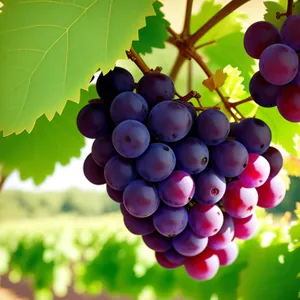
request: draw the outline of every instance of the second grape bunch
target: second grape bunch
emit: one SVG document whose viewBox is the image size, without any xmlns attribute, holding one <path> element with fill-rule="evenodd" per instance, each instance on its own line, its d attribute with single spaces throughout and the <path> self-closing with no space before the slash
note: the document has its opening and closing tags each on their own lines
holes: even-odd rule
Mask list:
<svg viewBox="0 0 300 300">
<path fill-rule="evenodd" d="M 142 236 L 144 243 L 155 252 L 157 262 L 164 268 L 171 269 L 184 266 L 189 276 L 197 280 L 209 280 L 217 274 L 219 267 L 232 264 L 238 255 L 238 249 L 234 239 L 250 239 L 255 233 L 258 223 L 255 213 L 255 206 L 266 208 L 276 207 L 283 199 L 285 194 L 285 187 L 278 174 L 282 167 L 283 160 L 279 151 L 271 146 L 271 131 L 266 123 L 256 118 L 248 118 L 239 123 L 230 123 L 226 115 L 218 110 L 208 109 L 198 115 L 193 105 L 175 98 L 174 82 L 168 76 L 160 73 L 152 72 L 143 76 L 136 85 L 131 74 L 123 68 L 116 67 L 104 76 L 100 74 L 96 84 L 100 99 L 94 99 L 79 112 L 77 119 L 78 130 L 86 137 L 95 139 L 92 149 L 84 164 L 84 173 L 87 179 L 94 184 L 106 184 L 108 195 L 115 201 L 119 203 L 126 227 L 131 233 Z"/>
</svg>

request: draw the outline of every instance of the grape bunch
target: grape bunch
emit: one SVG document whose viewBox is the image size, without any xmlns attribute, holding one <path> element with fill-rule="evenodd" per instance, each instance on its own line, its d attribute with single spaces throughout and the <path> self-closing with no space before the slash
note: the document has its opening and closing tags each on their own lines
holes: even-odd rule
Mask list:
<svg viewBox="0 0 300 300">
<path fill-rule="evenodd" d="M 230 123 L 225 114 L 218 110 L 208 109 L 197 115 L 196 109 L 191 103 L 175 98 L 174 85 L 170 77 L 164 74 L 152 72 L 145 75 L 135 84 L 132 75 L 124 68 L 116 67 L 104 76 L 100 74 L 96 86 L 100 99 L 92 99 L 78 114 L 77 125 L 80 132 L 86 137 L 95 139 L 90 153 L 84 163 L 84 173 L 87 179 L 94 184 L 106 184 L 107 192 L 111 199 L 119 203 L 125 225 L 131 233 L 142 236 L 144 243 L 154 251 L 158 264 L 167 269 L 172 269 L 184 265 L 189 276 L 197 280 L 208 280 L 215 276 L 220 266 L 232 264 L 238 254 L 238 249 L 234 239 L 250 239 L 255 233 L 258 222 L 254 209 L 257 205 L 264 208 L 276 207 L 283 200 L 285 193 L 285 186 L 278 174 L 283 164 L 281 153 L 271 145 L 271 131 L 267 124 L 256 118 L 248 118 L 238 123 Z"/>
<path fill-rule="evenodd" d="M 247 29 L 244 38 L 244 47 L 248 55 L 255 59 L 259 59 L 259 70 L 251 79 L 249 87 L 252 98 L 259 105 L 263 107 L 276 107 L 283 118 L 291 122 L 300 122 L 300 65 L 299 61 L 300 55 L 300 15 L 293 15 L 286 18 L 279 32 L 277 28 L 271 23 L 264 21 L 260 21 L 253 24 Z"/>
</svg>

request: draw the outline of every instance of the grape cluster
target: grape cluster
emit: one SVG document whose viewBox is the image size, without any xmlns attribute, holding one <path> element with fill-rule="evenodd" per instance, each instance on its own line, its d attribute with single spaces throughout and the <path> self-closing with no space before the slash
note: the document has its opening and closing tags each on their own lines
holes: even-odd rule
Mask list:
<svg viewBox="0 0 300 300">
<path fill-rule="evenodd" d="M 292 15 L 285 19 L 280 31 L 272 24 L 268 22 L 262 21 L 257 22 L 251 25 L 247 30 L 244 37 L 244 46 L 247 53 L 251 57 L 259 60 L 259 70 L 251 79 L 249 87 L 252 98 L 259 105 L 265 107 L 273 107 L 277 106 L 279 113 L 287 120 L 291 122 L 300 122 L 300 65 L 299 61 L 300 55 L 300 15 Z"/>
<path fill-rule="evenodd" d="M 278 150 L 270 146 L 271 140 L 271 132 L 267 124 L 256 118 L 248 118 L 239 123 L 230 123 L 225 114 L 218 110 L 208 109 L 197 115 L 194 106 L 190 103 L 174 99 L 175 95 L 174 84 L 168 76 L 154 72 L 144 75 L 136 85 L 132 76 L 126 69 L 116 67 L 105 76 L 100 75 L 95 85 L 101 100 L 94 99 L 79 112 L 77 119 L 78 130 L 86 137 L 95 139 L 91 152 L 86 159 L 84 165 L 84 174 L 89 181 L 95 184 L 106 184 L 108 195 L 119 204 L 124 218 L 124 224 L 131 233 L 142 236 L 144 243 L 155 252 L 157 261 L 163 268 L 172 269 L 184 265 L 189 276 L 197 280 L 207 280 L 215 276 L 220 266 L 230 265 L 236 258 L 239 251 L 233 239 L 250 239 L 254 234 L 258 223 L 254 210 L 256 205 L 266 208 L 276 207 L 283 199 L 285 194 L 285 187 L 278 174 L 283 164 L 282 156 Z"/>
</svg>

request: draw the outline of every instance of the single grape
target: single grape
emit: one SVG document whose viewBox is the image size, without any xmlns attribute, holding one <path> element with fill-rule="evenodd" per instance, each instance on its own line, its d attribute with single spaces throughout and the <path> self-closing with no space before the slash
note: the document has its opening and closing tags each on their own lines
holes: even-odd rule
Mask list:
<svg viewBox="0 0 300 300">
<path fill-rule="evenodd" d="M 155 230 L 153 223 L 152 217 L 143 218 L 139 218 L 135 217 L 130 214 L 129 214 L 124 205 L 125 204 L 121 204 L 120 206 L 123 217 L 125 227 L 127 228 L 130 233 L 137 235 L 145 235 L 153 233 Z"/>
<path fill-rule="evenodd" d="M 277 85 L 272 84 L 266 80 L 264 78 L 259 71 L 253 75 L 253 76 L 250 81 L 249 86 L 249 90 L 253 100 L 259 105 L 263 107 L 273 107 L 277 105 L 277 101 L 281 87 Z"/>
<path fill-rule="evenodd" d="M 229 243 L 226 248 L 218 250 L 215 250 L 215 252 L 219 259 L 220 265 L 221 266 L 227 266 L 232 264 L 236 259 L 238 255 L 238 248 L 235 242 L 233 241 Z"/>
<path fill-rule="evenodd" d="M 233 218 L 234 224 L 235 239 L 236 238 L 238 238 L 243 240 L 247 240 L 253 237 L 256 232 L 256 230 L 258 226 L 258 220 L 255 213 L 253 213 L 253 214 L 245 218 Z"/>
<path fill-rule="evenodd" d="M 192 116 L 192 120 L 194 121 L 197 117 L 197 113 L 195 108 L 194 105 L 188 102 L 181 100 L 177 100 L 178 102 L 183 104 L 183 105 L 187 107 L 190 112 Z"/>
<path fill-rule="evenodd" d="M 230 133 L 229 131 L 228 137 L 233 138 L 237 137 L 236 136 L 237 130 L 239 123 L 235 122 L 231 122 L 230 125 Z"/>
<path fill-rule="evenodd" d="M 202 252 L 206 247 L 208 242 L 208 238 L 206 237 L 201 237 L 196 234 L 193 230 L 188 227 L 186 227 L 186 229 L 181 233 L 175 237 L 173 239 L 173 246 L 177 252 L 185 256 L 194 256 Z"/>
<path fill-rule="evenodd" d="M 245 188 L 239 180 L 228 183 L 226 191 L 222 200 L 225 211 L 231 216 L 237 218 L 245 218 L 252 214 L 256 205 L 258 201 L 258 196 L 257 192 L 255 188 Z"/>
<path fill-rule="evenodd" d="M 147 101 L 149 106 L 153 106 L 160 102 L 167 100 L 173 100 L 175 95 L 175 88 L 172 79 L 168 76 L 161 73 L 153 72 L 145 75 L 140 79 L 137 85 L 136 89 L 137 93 L 143 96 Z"/>
<path fill-rule="evenodd" d="M 285 19 L 285 20 L 280 30 L 280 34 L 283 42 L 287 45 L 294 49 L 296 51 L 300 51 L 300 34 L 299 30 L 300 26 L 300 16 L 299 14 L 297 15 L 292 15 Z"/>
<path fill-rule="evenodd" d="M 187 135 L 192 126 L 192 117 L 189 111 L 185 106 L 178 101 L 164 101 L 154 106 L 150 112 L 148 118 L 148 123 L 150 131 L 159 139 L 164 142 L 175 142 L 181 139 Z"/>
<path fill-rule="evenodd" d="M 232 217 L 226 213 L 224 213 L 224 221 L 222 226 L 218 233 L 208 238 L 208 247 L 212 249 L 217 250 L 223 249 L 233 240 L 234 236 L 234 225 Z"/>
<path fill-rule="evenodd" d="M 189 224 L 195 233 L 202 237 L 209 237 L 215 235 L 221 228 L 223 224 L 224 218 L 223 214 L 221 210 L 218 206 L 214 205 L 207 205 L 203 206 L 198 204 L 193 206 L 190 210 L 189 215 Z"/>
<path fill-rule="evenodd" d="M 112 188 L 107 184 L 106 186 L 106 190 L 109 197 L 113 200 L 118 203 L 122 203 L 123 201 L 123 191 L 119 191 Z"/>
<path fill-rule="evenodd" d="M 221 176 L 211 169 L 206 169 L 195 177 L 195 193 L 194 197 L 197 202 L 203 205 L 211 205 L 216 203 L 221 200 L 225 192 L 226 188 L 226 182 L 225 177 Z"/>
<path fill-rule="evenodd" d="M 162 235 L 156 231 L 153 231 L 155 232 L 146 235 L 142 235 L 144 236 L 142 237 L 145 244 L 151 249 L 157 252 L 164 252 L 172 248 L 172 239 Z"/>
<path fill-rule="evenodd" d="M 219 144 L 224 141 L 227 137 L 229 133 L 230 129 L 230 124 L 228 119 L 225 114 L 218 110 L 208 109 L 204 111 L 197 117 L 196 122 L 197 137 L 201 139 L 204 143 L 211 146 Z"/>
<path fill-rule="evenodd" d="M 218 145 L 214 147 L 212 151 L 211 158 L 215 170 L 221 175 L 225 177 L 235 177 L 239 175 L 246 167 L 248 163 L 248 152 L 246 148 L 239 142 L 234 140 L 225 141 Z"/>
<path fill-rule="evenodd" d="M 239 123 L 237 130 L 236 139 L 245 146 L 249 153 L 254 153 L 261 154 L 265 152 L 269 146 L 271 142 L 272 136 L 271 131 L 268 125 L 263 121 L 259 119 L 255 118 L 247 118 Z"/>
<path fill-rule="evenodd" d="M 148 130 L 146 126 L 138 121 L 132 120 L 127 120 L 117 125 L 117 126 L 113 132 L 112 137 L 112 141 L 115 148 L 118 153 L 124 157 L 129 158 L 135 158 L 143 154 L 148 147 L 150 142 L 150 135 Z"/>
<path fill-rule="evenodd" d="M 125 190 L 125 189 L 130 183 L 136 179 L 137 173 L 135 167 L 134 161 L 129 159 L 124 158 L 118 155 L 110 159 L 107 163 L 104 168 L 104 173 L 105 179 L 108 185 L 114 189 L 120 191 Z"/>
<path fill-rule="evenodd" d="M 278 29 L 272 24 L 268 22 L 262 21 L 254 23 L 249 27 L 245 33 L 244 38 L 244 47 L 248 55 L 255 59 L 259 59 L 264 49 L 273 44 L 280 43 L 281 39 Z"/>
<path fill-rule="evenodd" d="M 195 185 L 193 180 L 191 176 L 187 173 L 183 171 L 178 170 L 173 172 L 168 178 L 163 181 L 159 183 L 158 188 L 160 198 L 164 201 L 164 203 L 170 206 L 175 207 L 181 207 L 186 205 L 193 198 L 195 191 Z"/>
<path fill-rule="evenodd" d="M 183 265 L 186 259 L 186 257 L 177 252 L 174 248 L 171 248 L 171 249 L 165 252 L 164 252 L 166 259 L 170 262 L 178 265 L 179 266 Z"/>
<path fill-rule="evenodd" d="M 297 54 L 293 49 L 288 46 L 281 44 L 274 44 L 265 49 L 262 53 L 260 58 L 259 65 L 261 75 L 269 82 L 275 85 L 284 85 L 288 83 L 294 79 L 298 71 L 299 61 Z"/>
<path fill-rule="evenodd" d="M 156 252 L 155 255 L 157 261 L 160 266 L 166 269 L 174 269 L 180 266 L 181 264 L 173 262 L 170 261 L 167 257 L 165 253 L 166 252 Z"/>
<path fill-rule="evenodd" d="M 89 154 L 86 158 L 84 162 L 83 171 L 86 178 L 92 183 L 96 185 L 99 185 L 107 183 L 106 182 L 104 175 L 104 168 L 96 164 L 94 160 L 93 159 L 91 154 Z"/>
<path fill-rule="evenodd" d="M 277 103 L 279 113 L 287 120 L 291 122 L 300 122 L 300 87 L 295 84 L 291 84 L 293 85 L 287 85 L 283 87 L 280 94 L 279 95 Z"/>
<path fill-rule="evenodd" d="M 279 175 L 278 175 L 273 178 L 268 179 L 263 185 L 258 188 L 257 187 L 258 197 L 258 206 L 265 208 L 273 208 L 280 204 L 284 198 L 286 191 L 285 185 L 283 181 Z"/>
<path fill-rule="evenodd" d="M 109 122 L 109 116 L 101 104 L 95 103 L 91 103 L 83 107 L 78 114 L 77 119 L 77 125 L 78 129 L 82 135 L 88 138 L 96 138 L 107 133 L 110 129 Z"/>
<path fill-rule="evenodd" d="M 97 138 L 94 142 L 92 146 L 92 156 L 95 162 L 100 166 L 104 167 L 108 160 L 114 156 L 118 154 L 113 145 L 112 140 L 112 136 L 111 134 L 107 134 Z"/>
<path fill-rule="evenodd" d="M 177 168 L 190 174 L 197 174 L 204 170 L 208 164 L 209 158 L 209 152 L 207 147 L 202 141 L 197 138 L 193 137 L 186 137 L 175 146 L 174 145 L 174 149 L 177 165 L 176 163 Z"/>
<path fill-rule="evenodd" d="M 272 178 L 276 176 L 279 173 L 283 166 L 283 157 L 281 153 L 278 149 L 275 148 L 270 146 L 267 151 L 263 153 L 263 157 L 269 162 L 270 168 L 270 173 L 269 177 Z"/>
<path fill-rule="evenodd" d="M 161 143 L 152 143 L 148 148 L 141 156 L 137 158 L 136 163 L 137 171 L 145 180 L 153 182 L 159 182 L 167 178 L 173 171 L 175 167 L 176 161 L 175 155 L 172 149 L 168 145 Z"/>
<path fill-rule="evenodd" d="M 128 185 L 125 190 L 123 196 L 123 202 L 128 212 L 133 216 L 142 218 L 150 216 L 159 208 L 160 201 L 156 187 L 151 183 L 149 183 L 143 180 L 135 180 Z"/>
<path fill-rule="evenodd" d="M 106 75 L 100 74 L 96 83 L 96 89 L 99 96 L 104 101 L 109 105 L 117 95 L 123 92 L 128 91 L 133 91 L 135 86 L 134 79 L 132 75 L 126 69 L 119 67 L 115 67 L 114 69 L 109 71 Z"/>
<path fill-rule="evenodd" d="M 190 277 L 196 280 L 202 280 L 200 281 L 212 279 L 217 273 L 219 269 L 219 260 L 217 255 L 211 249 L 207 249 L 195 256 L 187 258 L 184 265 L 187 272 Z"/>
<path fill-rule="evenodd" d="M 296 85 L 296 86 L 300 87 L 300 65 L 298 71 L 298 72 L 296 76 L 292 82 L 291 83 Z M 299 61 L 300 59 L 300 54 L 298 53 Z"/>
<path fill-rule="evenodd" d="M 248 164 L 244 170 L 239 176 L 239 179 L 243 186 L 247 188 L 255 188 L 260 186 L 264 184 L 267 180 L 270 174 L 270 166 L 267 160 L 262 156 L 258 154 L 254 153 L 249 153 L 249 159 Z"/>
<path fill-rule="evenodd" d="M 113 121 L 117 124 L 130 119 L 136 120 L 140 122 L 144 121 L 147 115 L 148 111 L 148 106 L 146 100 L 140 95 L 136 93 L 132 92 L 123 92 L 115 97 L 110 107 L 110 115 Z"/>
<path fill-rule="evenodd" d="M 177 235 L 183 231 L 187 225 L 188 221 L 188 215 L 187 210 L 183 207 L 178 208 L 172 207 L 162 204 L 160 206 L 153 216 L 153 222 L 156 229 L 159 233 L 163 235 L 168 237 L 172 237 Z"/>
</svg>

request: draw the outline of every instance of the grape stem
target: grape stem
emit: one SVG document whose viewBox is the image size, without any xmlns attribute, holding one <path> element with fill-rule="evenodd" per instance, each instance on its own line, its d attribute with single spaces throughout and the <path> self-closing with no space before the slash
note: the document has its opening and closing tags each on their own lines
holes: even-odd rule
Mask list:
<svg viewBox="0 0 300 300">
<path fill-rule="evenodd" d="M 183 38 L 188 38 L 190 35 L 190 28 L 191 18 L 192 10 L 193 0 L 187 0 L 186 9 L 184 25 L 183 27 L 182 34 L 181 34 Z"/>
<path fill-rule="evenodd" d="M 5 182 L 7 178 L 7 177 L 2 175 L 0 181 L 0 191 L 1 191 Z"/>
<path fill-rule="evenodd" d="M 294 5 L 293 0 L 288 0 L 287 9 L 288 10 L 284 13 L 281 13 L 277 12 L 276 14 L 276 18 L 279 19 L 283 16 L 289 17 L 290 16 L 293 14 L 293 9 Z"/>
<path fill-rule="evenodd" d="M 249 97 L 239 101 L 235 102 L 229 102 L 231 106 L 231 107 L 235 107 L 248 102 L 253 101 L 252 97 L 250 95 Z"/>
</svg>

